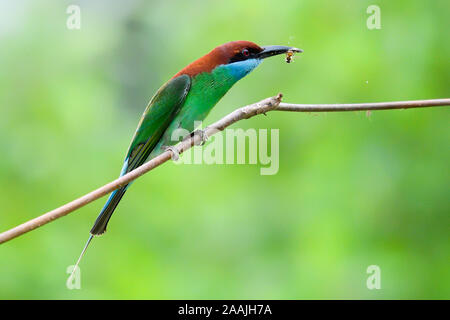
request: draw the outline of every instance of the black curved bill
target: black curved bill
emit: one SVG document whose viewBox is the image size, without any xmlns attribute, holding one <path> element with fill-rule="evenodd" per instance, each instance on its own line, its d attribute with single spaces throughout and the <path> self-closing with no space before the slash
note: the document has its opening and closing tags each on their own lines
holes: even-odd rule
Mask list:
<svg viewBox="0 0 450 320">
<path fill-rule="evenodd" d="M 285 54 L 288 51 L 299 53 L 303 52 L 303 50 L 298 48 L 285 46 L 280 46 L 274 45 L 272 46 L 266 46 L 262 47 L 263 49 L 264 50 L 259 53 L 258 54 L 258 58 L 263 59 L 273 56 L 281 54 Z"/>
</svg>

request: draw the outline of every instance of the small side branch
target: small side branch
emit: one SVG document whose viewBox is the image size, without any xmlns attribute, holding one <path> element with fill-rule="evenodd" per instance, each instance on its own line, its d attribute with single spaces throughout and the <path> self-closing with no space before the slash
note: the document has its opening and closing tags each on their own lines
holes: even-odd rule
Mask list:
<svg viewBox="0 0 450 320">
<path fill-rule="evenodd" d="M 280 111 L 303 112 L 334 112 L 357 111 L 389 110 L 396 109 L 422 108 L 429 107 L 448 106 L 450 103 L 450 99 L 433 99 L 429 100 L 421 100 L 405 101 L 389 102 L 371 103 L 349 104 L 296 104 L 280 103 L 276 110 Z"/>
<path fill-rule="evenodd" d="M 240 108 L 234 111 L 218 121 L 204 129 L 205 134 L 209 137 L 224 129 L 238 121 L 271 111 L 308 112 L 327 112 L 350 111 L 362 111 L 417 108 L 446 106 L 450 105 L 450 99 L 440 99 L 374 103 L 350 104 L 295 104 L 281 103 L 282 94 L 277 95 L 277 96 L 265 99 L 257 103 Z M 171 159 L 172 151 L 168 150 L 127 174 L 85 195 L 62 206 L 17 226 L 0 234 L 0 243 L 4 243 L 50 222 L 66 215 L 94 201 L 127 184 Z M 176 146 L 180 153 L 181 153 L 200 143 L 202 139 L 200 135 L 193 135 L 192 137 L 181 142 Z"/>
</svg>

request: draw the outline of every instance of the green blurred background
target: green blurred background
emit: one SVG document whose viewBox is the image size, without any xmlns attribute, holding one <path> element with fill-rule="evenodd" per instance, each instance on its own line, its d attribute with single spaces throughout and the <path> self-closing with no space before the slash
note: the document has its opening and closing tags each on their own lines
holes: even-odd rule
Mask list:
<svg viewBox="0 0 450 320">
<path fill-rule="evenodd" d="M 101 199 L 65 217 L 0 246 L 0 298 L 55 299 L 107 298 L 159 299 L 234 298 L 313 299 L 450 298 L 449 110 L 445 108 L 390 111 L 321 114 L 272 113 L 239 123 L 232 128 L 280 129 L 280 169 L 276 176 L 260 176 L 258 165 L 165 165 L 138 179 L 124 198 L 103 237 L 94 240 L 81 265 L 81 290 L 66 289 L 66 268 L 76 260 L 88 236 L 88 232 L 105 200 Z M 276 44 L 298 46 L 306 51 L 290 65 L 281 57 L 270 59 L 238 84 L 221 101 L 206 120 L 210 123 L 239 107 L 282 92 L 286 102 L 303 103 L 369 102 L 450 97 L 450 68 L 449 1 L 239 1 L 60 1 L 33 1 L 0 1 L 0 16 L 0 226 L 3 231 L 61 205 L 117 177 L 125 152 L 143 109 L 154 92 L 176 72 L 217 45 L 233 40 L 251 40 L 261 45 Z M 366 268 L 373 263 L 381 268 L 381 290 L 366 289 Z M 380 5 L 382 30 L 366 29 L 367 9 L 370 4 Z M 66 29 L 68 4 L 81 6 L 81 30 Z"/>
</svg>

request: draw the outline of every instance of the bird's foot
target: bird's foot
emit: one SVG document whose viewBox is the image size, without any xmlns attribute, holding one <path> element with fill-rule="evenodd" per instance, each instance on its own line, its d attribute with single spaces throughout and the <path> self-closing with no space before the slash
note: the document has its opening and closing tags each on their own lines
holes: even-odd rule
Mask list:
<svg viewBox="0 0 450 320">
<path fill-rule="evenodd" d="M 174 161 L 178 161 L 179 159 L 180 152 L 176 146 L 167 146 L 163 148 L 166 151 L 170 151 L 172 155 L 171 154 L 171 159 Z"/>
<path fill-rule="evenodd" d="M 200 141 L 195 144 L 198 146 L 203 146 L 205 143 L 209 138 L 207 134 L 206 135 L 206 130 L 203 130 L 199 129 L 197 130 L 196 130 L 190 134 L 190 137 L 193 137 L 197 135 L 200 137 Z"/>
</svg>

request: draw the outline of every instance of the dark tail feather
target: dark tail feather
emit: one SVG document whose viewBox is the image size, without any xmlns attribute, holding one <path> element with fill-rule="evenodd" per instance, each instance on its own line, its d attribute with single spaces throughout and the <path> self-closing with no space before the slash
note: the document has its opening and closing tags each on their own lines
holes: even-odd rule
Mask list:
<svg viewBox="0 0 450 320">
<path fill-rule="evenodd" d="M 110 218 L 124 194 L 126 192 L 127 186 L 119 189 L 112 192 L 105 205 L 96 220 L 90 232 L 93 235 L 99 235 L 103 234 L 106 230 L 106 228 Z"/>
</svg>

